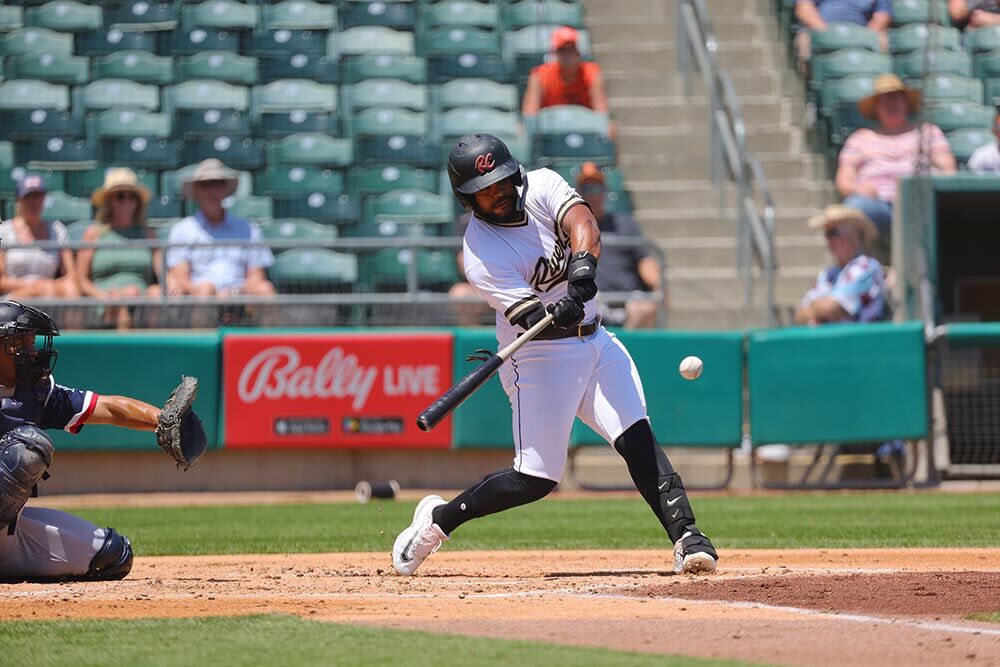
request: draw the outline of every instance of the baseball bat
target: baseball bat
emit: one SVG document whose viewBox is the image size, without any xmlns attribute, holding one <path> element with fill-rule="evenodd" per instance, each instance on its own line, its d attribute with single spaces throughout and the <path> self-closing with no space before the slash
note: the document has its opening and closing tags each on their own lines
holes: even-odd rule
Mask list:
<svg viewBox="0 0 1000 667">
<path fill-rule="evenodd" d="M 423 431 L 430 431 L 482 386 L 499 368 L 502 363 L 549 325 L 553 319 L 553 314 L 547 314 L 542 319 L 514 341 L 485 361 L 461 379 L 426 408 L 417 418 L 417 425 Z"/>
</svg>

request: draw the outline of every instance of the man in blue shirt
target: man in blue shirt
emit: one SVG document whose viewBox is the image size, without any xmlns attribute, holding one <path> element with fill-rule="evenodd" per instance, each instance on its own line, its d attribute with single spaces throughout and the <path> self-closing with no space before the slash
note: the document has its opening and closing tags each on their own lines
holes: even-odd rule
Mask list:
<svg viewBox="0 0 1000 667">
<path fill-rule="evenodd" d="M 892 0 L 796 0 L 794 11 L 801 28 L 795 39 L 800 64 L 804 65 L 811 58 L 811 44 L 808 31 L 826 31 L 830 23 L 850 23 L 866 27 L 877 32 L 883 53 L 888 50 L 888 29 L 891 23 L 892 9 Z"/>
</svg>

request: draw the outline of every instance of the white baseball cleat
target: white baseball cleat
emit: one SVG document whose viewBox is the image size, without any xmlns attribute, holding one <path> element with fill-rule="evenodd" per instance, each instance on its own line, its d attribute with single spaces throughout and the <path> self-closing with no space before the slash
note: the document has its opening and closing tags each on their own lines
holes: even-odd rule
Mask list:
<svg viewBox="0 0 1000 667">
<path fill-rule="evenodd" d="M 433 522 L 432 513 L 435 508 L 447 502 L 438 495 L 427 495 L 417 504 L 412 523 L 398 535 L 394 543 L 392 554 L 394 568 L 401 575 L 410 577 L 428 556 L 435 552 L 449 537 Z"/>
<path fill-rule="evenodd" d="M 708 537 L 702 534 L 696 528 L 684 533 L 674 546 L 674 574 L 684 573 L 693 574 L 715 572 L 718 558 L 717 552 Z"/>
</svg>

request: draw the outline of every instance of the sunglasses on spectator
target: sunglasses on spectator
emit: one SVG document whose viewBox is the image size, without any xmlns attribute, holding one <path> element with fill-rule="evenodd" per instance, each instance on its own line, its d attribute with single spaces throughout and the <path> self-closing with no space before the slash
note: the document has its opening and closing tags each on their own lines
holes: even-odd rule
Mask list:
<svg viewBox="0 0 1000 667">
<path fill-rule="evenodd" d="M 841 236 L 841 231 L 835 227 L 831 227 L 833 228 L 828 228 L 824 230 L 824 234 L 825 238 L 829 239 L 836 238 Z"/>
<path fill-rule="evenodd" d="M 137 200 L 138 198 L 135 193 L 126 191 L 120 191 L 114 193 L 114 200 L 120 201 Z"/>
<path fill-rule="evenodd" d="M 226 184 L 227 180 L 219 180 L 213 180 L 199 181 L 194 184 L 198 187 L 207 188 L 220 187 Z"/>
</svg>

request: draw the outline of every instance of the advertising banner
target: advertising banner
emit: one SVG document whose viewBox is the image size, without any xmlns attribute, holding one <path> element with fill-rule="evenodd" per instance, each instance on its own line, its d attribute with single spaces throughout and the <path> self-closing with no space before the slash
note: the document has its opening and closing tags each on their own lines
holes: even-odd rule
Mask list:
<svg viewBox="0 0 1000 667">
<path fill-rule="evenodd" d="M 224 435 L 227 447 L 374 447 L 447 448 L 451 442 L 451 417 L 428 434 L 418 430 L 414 417 L 452 384 L 452 334 L 307 333 L 226 335 L 223 341 Z"/>
</svg>

